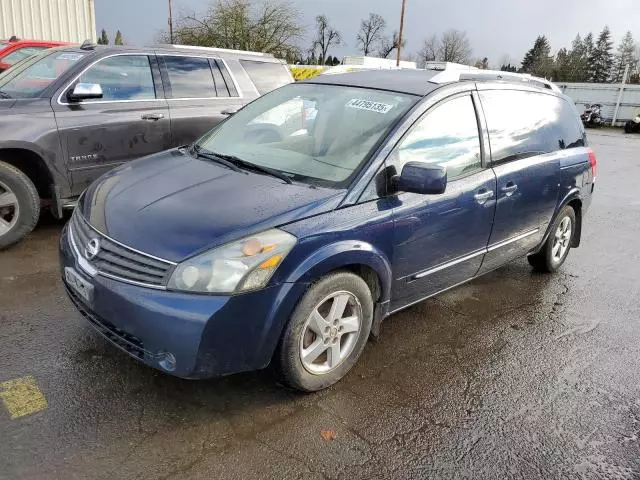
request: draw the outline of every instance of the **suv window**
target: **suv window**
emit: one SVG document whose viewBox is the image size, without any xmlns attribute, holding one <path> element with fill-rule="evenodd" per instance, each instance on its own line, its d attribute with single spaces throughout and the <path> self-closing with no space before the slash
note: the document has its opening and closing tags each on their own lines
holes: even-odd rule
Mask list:
<svg viewBox="0 0 640 480">
<path fill-rule="evenodd" d="M 561 148 L 573 148 L 585 146 L 585 136 L 584 129 L 577 110 L 574 105 L 565 100 L 559 98 L 555 98 L 560 107 L 560 118 L 557 126 L 562 143 Z"/>
<path fill-rule="evenodd" d="M 9 64 L 14 64 L 19 61 L 32 55 L 42 50 L 49 48 L 50 47 L 35 47 L 27 47 L 21 48 L 10 53 L 5 56 L 2 61 Z"/>
<path fill-rule="evenodd" d="M 271 63 L 246 60 L 240 60 L 241 65 L 245 70 L 261 95 L 265 94 L 273 90 L 291 82 L 291 80 L 285 66 L 279 63 Z"/>
<path fill-rule="evenodd" d="M 149 58 L 145 55 L 121 55 L 104 58 L 91 67 L 78 78 L 78 83 L 100 84 L 103 92 L 103 97 L 95 100 L 84 100 L 83 103 L 95 101 L 115 101 L 156 99 L 156 95 Z"/>
<path fill-rule="evenodd" d="M 404 164 L 410 161 L 416 161 L 446 166 L 449 181 L 465 175 L 481 168 L 481 152 L 479 132 L 475 109 L 470 95 L 465 95 L 447 101 L 438 105 L 417 122 L 403 139 L 397 149 L 391 162 L 399 174 Z"/>
<path fill-rule="evenodd" d="M 550 94 L 513 90 L 482 91 L 480 95 L 489 131 L 492 153 L 492 161 L 503 163 L 509 161 L 552 152 L 570 146 L 577 146 L 579 133 L 574 129 L 578 126 L 569 123 L 565 128 L 566 116 L 564 100 Z M 565 116 L 565 122 L 560 118 Z"/>
<path fill-rule="evenodd" d="M 172 98 L 207 98 L 216 97 L 216 87 L 209 59 L 200 57 L 164 56 L 163 58 L 168 74 Z"/>
</svg>

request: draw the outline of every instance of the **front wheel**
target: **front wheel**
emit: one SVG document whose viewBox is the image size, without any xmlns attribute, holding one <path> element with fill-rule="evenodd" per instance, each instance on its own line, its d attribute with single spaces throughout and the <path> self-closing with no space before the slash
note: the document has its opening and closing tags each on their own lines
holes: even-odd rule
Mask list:
<svg viewBox="0 0 640 480">
<path fill-rule="evenodd" d="M 550 273 L 554 272 L 563 264 L 567 257 L 570 249 L 575 229 L 576 219 L 575 212 L 571 206 L 565 206 L 559 213 L 551 228 L 549 236 L 542 248 L 539 252 L 528 257 L 529 263 L 538 271 Z"/>
<path fill-rule="evenodd" d="M 347 271 L 327 275 L 311 286 L 296 308 L 286 328 L 274 360 L 275 365 L 285 383 L 293 388 L 307 392 L 321 390 L 340 380 L 355 364 L 365 345 L 370 332 L 373 316 L 373 298 L 367 283 L 360 277 Z"/>
<path fill-rule="evenodd" d="M 40 210 L 40 199 L 36 188 L 28 177 L 22 172 L 11 165 L 0 161 L 0 250 L 17 242 L 33 230 L 39 218 Z"/>
</svg>

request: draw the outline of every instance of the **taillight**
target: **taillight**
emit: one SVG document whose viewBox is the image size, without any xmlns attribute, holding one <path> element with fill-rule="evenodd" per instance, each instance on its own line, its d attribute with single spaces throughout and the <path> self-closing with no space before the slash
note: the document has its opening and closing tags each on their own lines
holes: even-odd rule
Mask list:
<svg viewBox="0 0 640 480">
<path fill-rule="evenodd" d="M 588 153 L 589 163 L 590 163 L 592 174 L 593 180 L 594 182 L 596 177 L 597 161 L 596 156 L 593 150 L 589 148 Z"/>
</svg>

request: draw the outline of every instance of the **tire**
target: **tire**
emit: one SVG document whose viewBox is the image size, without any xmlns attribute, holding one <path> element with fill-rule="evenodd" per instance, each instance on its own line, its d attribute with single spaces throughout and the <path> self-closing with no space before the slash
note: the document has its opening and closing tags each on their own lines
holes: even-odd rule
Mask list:
<svg viewBox="0 0 640 480">
<path fill-rule="evenodd" d="M 356 362 L 365 346 L 370 332 L 373 316 L 373 300 L 371 291 L 366 282 L 360 277 L 350 272 L 339 272 L 325 276 L 312 285 L 296 307 L 284 332 L 274 358 L 274 364 L 283 382 L 292 388 L 305 392 L 317 391 L 328 387 L 343 378 Z M 332 312 L 335 307 L 339 312 L 341 303 L 345 305 L 341 319 L 334 323 Z M 303 362 L 304 352 L 314 352 L 307 355 Z M 320 313 L 320 318 L 316 315 L 312 316 L 314 312 Z M 332 352 L 341 353 L 334 357 Z M 358 322 L 357 332 L 353 330 Z M 359 317 L 359 322 L 354 321 L 355 317 Z"/>
<path fill-rule="evenodd" d="M 32 231 L 38 221 L 40 213 L 40 199 L 36 188 L 29 178 L 21 171 L 9 164 L 0 161 L 0 250 L 5 248 L 19 241 Z"/>
<path fill-rule="evenodd" d="M 541 250 L 535 254 L 529 256 L 528 260 L 530 264 L 536 271 L 550 273 L 557 271 L 562 265 L 566 259 L 569 253 L 574 234 L 576 230 L 576 218 L 574 209 L 567 205 L 558 214 L 550 230 L 550 233 Z M 564 228 L 568 223 L 570 230 L 566 231 Z"/>
</svg>

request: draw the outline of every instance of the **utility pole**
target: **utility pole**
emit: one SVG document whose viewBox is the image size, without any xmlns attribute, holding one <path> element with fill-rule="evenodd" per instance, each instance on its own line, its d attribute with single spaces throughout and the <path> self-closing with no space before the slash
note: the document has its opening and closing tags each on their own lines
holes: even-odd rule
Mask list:
<svg viewBox="0 0 640 480">
<path fill-rule="evenodd" d="M 402 0 L 402 6 L 401 13 L 400 26 L 398 38 L 397 55 L 397 61 L 396 66 L 398 67 L 400 66 L 401 52 L 403 36 L 404 23 L 405 9 L 406 0 Z"/>
<path fill-rule="evenodd" d="M 173 31 L 172 12 L 172 0 L 168 0 L 169 6 L 169 15 L 168 20 L 169 30 L 170 40 L 170 44 L 174 43 Z"/>
</svg>

